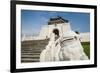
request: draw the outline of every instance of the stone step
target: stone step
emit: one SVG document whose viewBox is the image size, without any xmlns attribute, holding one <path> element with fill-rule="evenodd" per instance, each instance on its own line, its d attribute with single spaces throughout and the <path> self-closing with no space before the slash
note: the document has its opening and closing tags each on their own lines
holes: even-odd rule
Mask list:
<svg viewBox="0 0 100 73">
<path fill-rule="evenodd" d="M 43 50 L 21 50 L 21 52 L 41 52 Z"/>
<path fill-rule="evenodd" d="M 35 51 L 42 50 L 44 49 L 23 49 L 20 51 Z"/>
<path fill-rule="evenodd" d="M 20 53 L 41 53 L 43 51 L 35 51 L 37 52 L 31 51 L 32 52 L 27 51 L 24 51 Z"/>
<path fill-rule="evenodd" d="M 39 57 L 41 55 L 23 55 L 20 57 L 33 57 L 31 58 L 35 57 Z"/>
<path fill-rule="evenodd" d="M 23 49 L 20 51 L 39 51 L 37 50 L 41 51 L 40 50 L 42 51 L 44 49 Z"/>
<path fill-rule="evenodd" d="M 40 58 L 39 57 L 31 58 L 32 57 L 26 58 L 27 57 L 24 58 L 23 56 L 22 61 L 23 59 L 27 61 L 28 59 L 31 60 L 37 60 L 35 59 L 39 60 Z"/>
<path fill-rule="evenodd" d="M 30 47 L 26 48 L 27 47 L 22 47 L 22 49 L 43 49 L 47 46 L 40 46 L 32 47 L 32 46 L 29 48 Z"/>
<path fill-rule="evenodd" d="M 39 62 L 39 59 L 31 59 L 27 58 L 23 58 L 22 57 L 21 62 Z"/>
<path fill-rule="evenodd" d="M 21 55 L 40 55 L 40 53 L 21 53 Z"/>
<path fill-rule="evenodd" d="M 36 59 L 39 59 L 40 57 L 39 56 L 37 57 L 33 56 L 35 57 L 20 57 L 23 59 L 34 59 L 32 60 Z"/>
<path fill-rule="evenodd" d="M 32 49 L 23 49 L 20 51 L 32 51 Z"/>
<path fill-rule="evenodd" d="M 39 62 L 39 60 L 37 61 L 34 60 L 30 61 L 32 60 L 27 61 L 23 60 L 20 62 L 25 63 L 30 63 L 35 62 Z"/>
</svg>

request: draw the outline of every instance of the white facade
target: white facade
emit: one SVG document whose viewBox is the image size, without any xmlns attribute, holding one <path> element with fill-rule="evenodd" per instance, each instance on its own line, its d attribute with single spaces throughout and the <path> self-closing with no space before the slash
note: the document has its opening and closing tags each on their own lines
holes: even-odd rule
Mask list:
<svg viewBox="0 0 100 73">
<path fill-rule="evenodd" d="M 60 36 L 64 34 L 66 34 L 64 33 L 71 30 L 70 23 L 61 23 L 63 24 L 58 24 L 54 25 L 56 24 L 48 25 L 43 26 L 41 31 L 40 32 L 39 37 L 44 38 L 49 38 L 51 33 L 52 33 L 54 29 L 58 29 L 59 33 Z"/>
</svg>

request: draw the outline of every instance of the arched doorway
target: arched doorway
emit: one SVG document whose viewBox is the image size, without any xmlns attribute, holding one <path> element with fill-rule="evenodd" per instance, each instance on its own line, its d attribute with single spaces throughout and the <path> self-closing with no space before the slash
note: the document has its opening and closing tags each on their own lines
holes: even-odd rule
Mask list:
<svg viewBox="0 0 100 73">
<path fill-rule="evenodd" d="M 56 33 L 54 34 L 59 36 L 59 30 L 58 29 L 54 29 L 53 32 L 54 33 Z"/>
<path fill-rule="evenodd" d="M 59 37 L 59 30 L 58 29 L 54 29 L 53 32 L 56 36 L 55 39 L 58 39 Z"/>
</svg>

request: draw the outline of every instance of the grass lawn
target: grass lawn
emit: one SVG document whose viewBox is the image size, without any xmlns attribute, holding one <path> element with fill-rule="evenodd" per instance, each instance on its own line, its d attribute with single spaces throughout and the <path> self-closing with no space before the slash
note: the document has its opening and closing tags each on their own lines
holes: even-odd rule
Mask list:
<svg viewBox="0 0 100 73">
<path fill-rule="evenodd" d="M 83 42 L 81 43 L 84 49 L 84 51 L 89 58 L 90 58 L 90 42 Z"/>
</svg>

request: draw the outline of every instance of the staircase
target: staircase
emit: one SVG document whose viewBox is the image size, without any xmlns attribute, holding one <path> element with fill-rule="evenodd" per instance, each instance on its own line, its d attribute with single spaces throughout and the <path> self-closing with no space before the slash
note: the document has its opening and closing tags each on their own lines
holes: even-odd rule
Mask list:
<svg viewBox="0 0 100 73">
<path fill-rule="evenodd" d="M 21 62 L 24 63 L 35 62 L 39 62 L 39 60 L 40 54 L 43 49 L 45 49 L 45 47 L 48 43 L 48 40 L 32 40 L 28 41 L 22 41 L 21 48 Z"/>
</svg>

